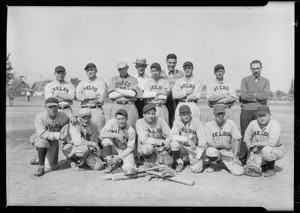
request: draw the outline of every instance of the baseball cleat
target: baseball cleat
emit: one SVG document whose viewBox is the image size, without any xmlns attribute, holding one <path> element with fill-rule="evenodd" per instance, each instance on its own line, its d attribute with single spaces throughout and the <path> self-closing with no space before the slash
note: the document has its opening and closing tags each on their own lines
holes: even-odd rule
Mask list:
<svg viewBox="0 0 300 213">
<path fill-rule="evenodd" d="M 112 164 L 108 164 L 107 167 L 104 172 L 107 173 L 111 173 L 113 169 L 113 165 Z"/>
<path fill-rule="evenodd" d="M 38 177 L 43 175 L 44 173 L 44 166 L 39 166 L 38 171 L 37 169 L 37 173 L 35 173 L 35 177 L 36 175 Z"/>
<path fill-rule="evenodd" d="M 267 170 L 264 174 L 264 177 L 270 177 L 275 175 L 275 171 L 272 169 Z"/>
<path fill-rule="evenodd" d="M 30 162 L 31 165 L 39 165 L 39 161 L 38 163 L 36 159 L 31 159 Z"/>
<path fill-rule="evenodd" d="M 213 165 L 210 165 L 209 168 L 205 169 L 207 170 L 205 171 L 209 173 L 214 172 L 215 168 Z"/>
<path fill-rule="evenodd" d="M 184 165 L 181 163 L 180 162 L 177 166 L 175 171 L 177 172 L 181 172 L 184 168 Z"/>
</svg>

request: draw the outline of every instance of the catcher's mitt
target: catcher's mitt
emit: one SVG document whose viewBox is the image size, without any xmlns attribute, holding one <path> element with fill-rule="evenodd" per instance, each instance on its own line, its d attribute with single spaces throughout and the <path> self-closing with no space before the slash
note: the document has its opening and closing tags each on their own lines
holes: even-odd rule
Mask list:
<svg viewBox="0 0 300 213">
<path fill-rule="evenodd" d="M 262 176 L 262 172 L 258 167 L 251 165 L 249 166 L 247 166 L 244 170 L 244 174 L 248 176 L 257 177 L 258 177 Z"/>
<path fill-rule="evenodd" d="M 173 162 L 173 158 L 169 155 L 167 151 L 163 151 L 159 153 L 158 156 L 158 163 L 160 164 L 164 164 L 170 166 L 172 165 L 174 161 Z"/>
</svg>

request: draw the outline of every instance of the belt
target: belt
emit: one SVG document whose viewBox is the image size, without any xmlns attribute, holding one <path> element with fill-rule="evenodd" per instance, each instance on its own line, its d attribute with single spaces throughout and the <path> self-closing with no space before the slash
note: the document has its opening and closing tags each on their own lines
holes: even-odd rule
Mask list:
<svg viewBox="0 0 300 213">
<path fill-rule="evenodd" d="M 102 106 L 101 105 L 93 106 L 88 106 L 84 105 L 80 107 L 83 108 L 87 108 L 91 109 L 96 108 L 102 108 Z"/>
<path fill-rule="evenodd" d="M 199 101 L 193 100 L 180 100 L 180 102 L 186 102 L 184 103 L 192 102 L 197 103 Z"/>
<path fill-rule="evenodd" d="M 129 101 L 125 102 L 119 101 L 115 101 L 115 103 L 122 105 L 133 104 L 133 102 Z"/>
<path fill-rule="evenodd" d="M 224 105 L 225 106 L 225 108 L 229 108 L 230 110 L 231 106 L 226 106 L 226 105 Z M 213 108 L 215 105 L 209 105 L 210 108 Z M 217 105 L 217 104 L 216 104 Z"/>
<path fill-rule="evenodd" d="M 58 107 L 60 109 L 65 109 L 70 108 L 69 104 L 68 106 Z"/>
</svg>

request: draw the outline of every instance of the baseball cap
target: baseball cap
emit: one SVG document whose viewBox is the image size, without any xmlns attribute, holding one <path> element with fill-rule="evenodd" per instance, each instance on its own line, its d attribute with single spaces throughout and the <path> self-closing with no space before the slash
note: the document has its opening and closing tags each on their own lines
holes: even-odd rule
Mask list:
<svg viewBox="0 0 300 213">
<path fill-rule="evenodd" d="M 92 67 L 93 67 L 97 68 L 95 64 L 93 63 L 88 63 L 85 67 L 84 69 L 87 70 L 87 68 Z"/>
<path fill-rule="evenodd" d="M 146 62 L 146 59 L 144 58 L 138 58 L 137 57 L 136 62 L 132 62 L 135 64 L 148 65 Z"/>
<path fill-rule="evenodd" d="M 55 67 L 55 72 L 61 71 L 65 72 L 66 71 L 64 67 L 60 65 Z"/>
<path fill-rule="evenodd" d="M 218 104 L 216 105 L 215 105 L 213 109 L 215 115 L 216 114 L 221 112 L 225 112 L 226 107 L 222 104 Z"/>
<path fill-rule="evenodd" d="M 257 110 L 257 114 L 266 114 L 270 113 L 270 110 L 268 106 L 266 105 L 262 105 L 258 107 Z"/>
<path fill-rule="evenodd" d="M 186 112 L 191 112 L 190 107 L 187 105 L 182 105 L 181 107 L 180 105 L 179 112 L 180 114 Z"/>
<path fill-rule="evenodd" d="M 49 97 L 49 98 L 45 100 L 45 105 L 48 106 L 58 106 L 59 101 L 58 103 L 58 101 L 59 100 L 54 97 Z"/>
<path fill-rule="evenodd" d="M 188 66 L 189 66 L 193 67 L 193 63 L 189 61 L 187 61 L 183 64 L 183 67 Z"/>
<path fill-rule="evenodd" d="M 150 103 L 146 104 L 143 108 L 143 113 L 145 113 L 151 109 L 155 109 L 156 111 L 155 106 L 156 108 L 156 104 L 152 103 Z"/>
<path fill-rule="evenodd" d="M 127 66 L 128 66 L 126 62 L 125 61 L 121 61 L 117 63 L 117 69 L 122 69 Z"/>
<path fill-rule="evenodd" d="M 146 144 L 142 146 L 141 147 L 141 154 L 146 155 L 146 156 L 151 155 L 154 151 L 154 147 L 150 144 Z"/>
<path fill-rule="evenodd" d="M 150 67 L 151 70 L 153 67 L 154 67 L 158 69 L 159 70 L 161 70 L 161 65 L 159 63 L 155 62 L 156 63 L 152 63 Z"/>
<path fill-rule="evenodd" d="M 128 117 L 128 113 L 123 109 L 121 109 L 117 110 L 117 112 L 115 114 L 115 116 L 119 114 L 120 115 L 124 115 L 122 116 Z"/>
<path fill-rule="evenodd" d="M 81 108 L 79 111 L 78 115 L 81 117 L 82 117 L 86 115 L 91 115 L 91 110 L 88 108 Z"/>
<path fill-rule="evenodd" d="M 221 68 L 225 70 L 224 66 L 222 64 L 218 64 L 214 67 L 214 71 L 216 71 Z"/>
</svg>

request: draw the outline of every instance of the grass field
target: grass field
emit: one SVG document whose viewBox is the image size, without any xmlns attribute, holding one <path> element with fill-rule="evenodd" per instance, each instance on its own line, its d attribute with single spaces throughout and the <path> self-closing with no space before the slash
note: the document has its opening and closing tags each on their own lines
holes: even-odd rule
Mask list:
<svg viewBox="0 0 300 213">
<path fill-rule="evenodd" d="M 209 207 L 222 206 L 263 207 L 269 210 L 293 210 L 294 170 L 294 104 L 278 102 L 269 104 L 273 118 L 279 121 L 282 127 L 281 139 L 286 149 L 285 156 L 275 165 L 276 175 L 269 178 L 262 177 L 254 178 L 246 176 L 236 177 L 223 170 L 213 173 L 203 173 L 197 174 L 191 173 L 188 167 L 177 176 L 195 180 L 196 184 L 192 187 L 171 182 L 155 180 L 148 182 L 143 179 L 120 181 L 103 181 L 104 171 L 95 171 L 89 170 L 80 172 L 69 169 L 63 169 L 48 173 L 38 179 L 32 175 L 38 167 L 30 165 L 29 161 L 35 153 L 34 149 L 29 143 L 29 138 L 34 131 L 34 119 L 36 114 L 44 110 L 43 106 L 44 102 L 40 99 L 33 99 L 28 103 L 24 97 L 15 99 L 14 107 L 7 106 L 6 111 L 6 166 L 7 206 L 20 206 L 44 206 L 202 206 Z M 209 109 L 205 102 L 200 102 L 201 116 L 204 123 Z M 236 103 L 232 108 L 235 118 L 235 122 L 239 125 L 240 103 Z M 111 104 L 104 104 L 104 112 L 107 118 Z M 73 112 L 77 114 L 80 102 L 74 101 Z M 60 151 L 59 161 L 64 161 L 64 157 Z"/>
</svg>

